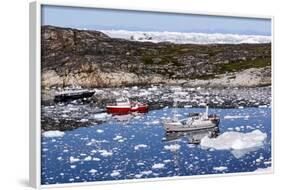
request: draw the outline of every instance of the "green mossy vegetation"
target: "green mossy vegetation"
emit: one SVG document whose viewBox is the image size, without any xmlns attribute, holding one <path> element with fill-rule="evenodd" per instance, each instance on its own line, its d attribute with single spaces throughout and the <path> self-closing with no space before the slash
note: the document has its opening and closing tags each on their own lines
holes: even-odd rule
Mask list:
<svg viewBox="0 0 281 190">
<path fill-rule="evenodd" d="M 268 66 L 270 66 L 271 62 L 271 59 L 269 58 L 258 58 L 254 60 L 248 60 L 240 62 L 231 62 L 226 64 L 222 64 L 218 65 L 217 73 L 220 74 L 235 72 L 241 71 L 246 69 L 255 68 L 260 68 Z"/>
</svg>

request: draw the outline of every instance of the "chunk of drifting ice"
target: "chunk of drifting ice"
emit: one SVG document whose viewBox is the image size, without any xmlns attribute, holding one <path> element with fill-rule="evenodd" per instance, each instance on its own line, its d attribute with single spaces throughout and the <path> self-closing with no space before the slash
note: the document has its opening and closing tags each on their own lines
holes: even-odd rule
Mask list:
<svg viewBox="0 0 281 190">
<path fill-rule="evenodd" d="M 89 120 L 84 118 L 79 121 L 83 123 L 84 122 L 89 122 L 87 121 Z"/>
<path fill-rule="evenodd" d="M 94 169 L 92 169 L 88 172 L 91 173 L 93 175 L 94 174 L 98 171 Z"/>
<path fill-rule="evenodd" d="M 76 158 L 72 156 L 70 156 L 70 163 L 72 163 L 80 161 L 80 159 L 78 158 Z"/>
<path fill-rule="evenodd" d="M 165 165 L 166 164 L 161 163 L 157 163 L 153 165 L 152 168 L 153 169 L 163 169 Z"/>
<path fill-rule="evenodd" d="M 140 178 L 145 175 L 146 175 L 146 176 L 151 174 L 154 173 L 150 170 L 146 171 L 143 171 L 138 174 L 135 175 L 136 178 Z"/>
<path fill-rule="evenodd" d="M 144 144 L 140 144 L 135 146 L 134 145 L 134 150 L 139 150 L 141 148 L 146 148 L 148 146 Z"/>
<path fill-rule="evenodd" d="M 120 172 L 116 170 L 112 171 L 113 172 L 109 175 L 112 177 L 116 177 L 120 175 Z"/>
<path fill-rule="evenodd" d="M 100 156 L 107 157 L 112 156 L 113 153 L 106 150 L 98 150 L 98 152 L 102 155 Z"/>
<path fill-rule="evenodd" d="M 213 167 L 213 170 L 217 171 L 221 171 L 220 172 L 228 169 L 228 168 L 224 166 L 220 166 L 218 167 Z"/>
<path fill-rule="evenodd" d="M 249 115 L 244 116 L 238 115 L 232 115 L 234 116 L 230 115 L 226 115 L 225 117 L 224 115 L 224 119 L 238 119 L 242 118 L 247 119 L 249 118 Z"/>
<path fill-rule="evenodd" d="M 92 117 L 94 117 L 94 119 L 104 121 L 111 117 L 111 115 L 106 113 L 98 113 L 100 114 L 96 114 Z"/>
<path fill-rule="evenodd" d="M 47 131 L 43 133 L 43 137 L 49 138 L 54 137 L 60 137 L 64 136 L 65 133 L 60 131 L 56 131 L 58 130 L 54 131 Z"/>
<path fill-rule="evenodd" d="M 181 146 L 179 144 L 175 144 L 173 145 L 166 145 L 165 144 L 164 149 L 169 150 L 173 152 L 179 150 Z"/>
<path fill-rule="evenodd" d="M 164 163 L 168 163 L 172 161 L 169 159 L 163 161 Z"/>
<path fill-rule="evenodd" d="M 84 158 L 84 161 L 88 161 L 92 160 L 92 157 L 90 156 L 88 156 Z"/>
<path fill-rule="evenodd" d="M 206 136 L 202 139 L 200 145 L 204 148 L 213 148 L 219 150 L 227 150 L 231 149 L 235 150 L 252 149 L 250 148 L 260 147 L 263 145 L 263 141 L 266 139 L 267 135 L 259 130 L 255 130 L 253 131 L 248 133 L 234 132 L 226 132 L 222 134 L 216 138 L 210 138 Z"/>
<path fill-rule="evenodd" d="M 104 131 L 100 129 L 97 129 L 96 132 L 99 133 L 103 133 Z"/>
<path fill-rule="evenodd" d="M 146 171 L 142 171 L 141 174 L 145 175 L 149 175 L 152 174 L 152 171 L 150 170 Z"/>
<path fill-rule="evenodd" d="M 119 140 L 123 138 L 122 136 L 118 135 L 117 135 L 112 139 L 115 140 Z"/>
<path fill-rule="evenodd" d="M 94 156 L 92 160 L 95 161 L 100 161 L 100 158 L 95 157 Z"/>
</svg>

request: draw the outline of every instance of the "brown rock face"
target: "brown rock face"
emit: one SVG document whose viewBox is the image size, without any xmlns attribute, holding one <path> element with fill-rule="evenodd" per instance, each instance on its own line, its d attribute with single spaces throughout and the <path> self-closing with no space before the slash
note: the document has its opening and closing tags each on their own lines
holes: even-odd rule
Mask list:
<svg viewBox="0 0 281 190">
<path fill-rule="evenodd" d="M 42 87 L 79 85 L 83 87 L 112 87 L 136 85 L 142 85 L 174 82 L 178 80 L 184 81 L 188 81 L 196 79 L 207 80 L 213 79 L 219 74 L 241 72 L 246 69 L 255 68 L 270 68 L 271 62 L 271 44 L 210 45 L 179 44 L 163 43 L 138 42 L 111 38 L 101 32 L 80 30 L 68 28 L 62 28 L 50 26 L 42 26 L 42 46 L 41 51 L 42 55 L 41 59 L 42 69 Z"/>
</svg>

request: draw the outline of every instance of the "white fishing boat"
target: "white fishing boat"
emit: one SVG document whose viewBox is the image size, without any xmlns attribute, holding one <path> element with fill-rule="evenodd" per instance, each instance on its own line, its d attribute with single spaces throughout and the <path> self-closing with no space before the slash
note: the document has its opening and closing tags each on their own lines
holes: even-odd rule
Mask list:
<svg viewBox="0 0 281 190">
<path fill-rule="evenodd" d="M 218 127 L 220 120 L 218 116 L 214 114 L 210 115 L 208 113 L 208 104 L 206 107 L 206 111 L 202 113 L 189 113 L 187 118 L 181 120 L 176 117 L 172 118 L 174 119 L 163 120 L 163 125 L 166 132 L 176 132 L 193 131 L 213 128 Z"/>
</svg>

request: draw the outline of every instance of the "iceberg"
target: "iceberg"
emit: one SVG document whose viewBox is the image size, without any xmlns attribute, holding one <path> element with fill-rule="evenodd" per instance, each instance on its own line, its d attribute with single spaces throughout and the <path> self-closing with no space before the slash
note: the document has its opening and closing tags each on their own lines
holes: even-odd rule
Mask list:
<svg viewBox="0 0 281 190">
<path fill-rule="evenodd" d="M 253 131 L 248 133 L 234 132 L 235 131 L 226 132 L 222 134 L 216 138 L 210 138 L 206 136 L 202 139 L 200 144 L 202 148 L 212 148 L 218 150 L 241 150 L 252 149 L 254 148 L 263 146 L 264 141 L 267 137 L 267 135 L 259 130 L 255 130 Z"/>
</svg>

